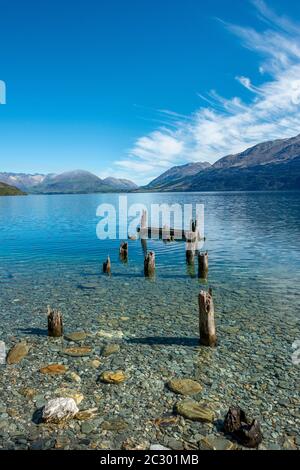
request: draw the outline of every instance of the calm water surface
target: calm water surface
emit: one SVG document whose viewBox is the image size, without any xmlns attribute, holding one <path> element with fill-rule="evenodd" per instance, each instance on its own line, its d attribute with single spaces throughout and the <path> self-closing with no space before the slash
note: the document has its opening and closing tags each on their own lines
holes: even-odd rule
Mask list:
<svg viewBox="0 0 300 470">
<path fill-rule="evenodd" d="M 117 205 L 118 194 L 6 197 L 0 199 L 0 337 L 10 346 L 17 338 L 25 337 L 34 344 L 31 355 L 24 361 L 19 386 L 36 386 L 38 368 L 47 362 L 60 361 L 61 357 L 47 344 L 45 307 L 49 304 L 62 310 L 66 330 L 85 329 L 93 334 L 88 341 L 98 355 L 103 342 L 97 335 L 98 329 L 123 331 L 122 353 L 102 366 L 126 369 L 132 378 L 123 388 L 101 389 L 105 406 L 118 416 L 120 409 L 131 418 L 132 430 L 152 440 L 145 424 L 149 418 L 171 412 L 176 397 L 164 387 L 165 381 L 174 376 L 195 378 L 203 384 L 202 398 L 222 417 L 230 404 L 237 403 L 263 421 L 266 447 L 275 443 L 280 447 L 282 436 L 300 428 L 299 407 L 299 367 L 291 363 L 292 343 L 300 338 L 299 321 L 300 249 L 300 193 L 225 193 L 130 194 L 127 203 L 204 203 L 206 248 L 209 253 L 209 276 L 207 284 L 197 279 L 185 264 L 185 245 L 181 242 L 148 241 L 148 249 L 155 250 L 157 267 L 155 280 L 145 280 L 143 274 L 143 249 L 139 240 L 129 242 L 129 262 L 123 265 L 118 258 L 119 240 L 100 241 L 96 236 L 96 208 L 103 202 Z M 219 345 L 216 349 L 198 348 L 198 315 L 197 298 L 200 288 L 213 287 Z M 87 406 L 96 406 L 91 397 L 95 389 L 95 372 L 82 368 L 80 360 L 76 366 L 79 373 L 87 374 L 82 382 L 82 390 L 86 396 Z M 112 274 L 110 278 L 102 274 L 102 264 L 109 253 L 112 261 Z M 11 376 L 9 369 L 3 379 L 3 387 L 10 387 Z M 193 424 L 187 424 L 188 439 L 193 439 Z M 49 393 L 55 393 L 53 380 L 47 384 Z M 24 427 L 31 420 L 29 416 L 24 418 Z M 21 410 L 25 406 L 20 398 Z"/>
</svg>

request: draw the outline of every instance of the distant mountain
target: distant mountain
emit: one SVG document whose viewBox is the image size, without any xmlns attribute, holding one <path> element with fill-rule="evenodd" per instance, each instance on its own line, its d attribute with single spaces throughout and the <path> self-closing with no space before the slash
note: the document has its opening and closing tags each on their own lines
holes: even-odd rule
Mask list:
<svg viewBox="0 0 300 470">
<path fill-rule="evenodd" d="M 30 188 L 34 186 L 39 184 L 45 179 L 46 175 L 42 174 L 36 174 L 14 173 L 9 173 L 3 172 L 5 173 L 0 173 L 0 181 L 6 183 L 6 184 L 15 186 L 21 190 L 26 191 Z"/>
<path fill-rule="evenodd" d="M 25 195 L 25 193 L 15 187 L 2 182 L 0 182 L 0 196 L 14 196 Z"/>
<path fill-rule="evenodd" d="M 175 186 L 172 181 L 164 185 L 160 190 L 169 191 L 224 191 L 251 190 L 300 190 L 300 135 L 295 137 L 265 142 L 254 146 L 240 153 L 223 157 L 214 164 L 192 175 L 184 175 L 179 177 Z M 145 189 L 151 189 L 154 182 L 165 176 L 165 173 L 149 184 Z"/>
<path fill-rule="evenodd" d="M 108 177 L 104 179 L 103 178 L 102 182 L 107 185 L 110 186 L 115 189 L 127 191 L 125 190 L 133 190 L 139 188 L 136 184 L 129 180 L 120 178 Z"/>
<path fill-rule="evenodd" d="M 65 172 L 59 175 L 51 174 L 46 175 L 38 174 L 33 175 L 20 173 L 21 174 L 9 173 L 0 173 L 0 180 L 8 184 L 13 184 L 20 189 L 33 194 L 63 194 L 86 193 L 90 193 L 124 191 L 130 191 L 138 187 L 132 182 L 128 180 L 115 178 L 107 178 L 103 180 L 91 173 L 83 170 L 74 170 L 76 171 Z"/>
<path fill-rule="evenodd" d="M 198 162 L 196 163 L 189 163 L 184 165 L 178 166 L 174 166 L 152 181 L 146 186 L 144 188 L 148 190 L 154 190 L 161 191 L 166 190 L 170 191 L 175 190 L 180 187 L 184 183 L 185 179 L 190 177 L 210 167 L 212 165 L 207 162 Z"/>
</svg>

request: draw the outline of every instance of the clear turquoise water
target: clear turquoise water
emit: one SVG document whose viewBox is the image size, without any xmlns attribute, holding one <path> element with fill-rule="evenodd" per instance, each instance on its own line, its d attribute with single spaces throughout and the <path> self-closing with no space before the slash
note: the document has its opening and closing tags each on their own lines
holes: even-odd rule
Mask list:
<svg viewBox="0 0 300 470">
<path fill-rule="evenodd" d="M 61 356 L 54 352 L 46 336 L 46 308 L 48 304 L 62 309 L 66 331 L 84 328 L 92 334 L 88 342 L 99 356 L 104 341 L 96 335 L 98 330 L 123 330 L 122 353 L 102 364 L 104 368 L 123 368 L 132 378 L 121 388 L 102 390 L 104 404 L 118 414 L 119 406 L 133 418 L 133 429 L 150 440 L 145 424 L 150 416 L 154 418 L 164 413 L 170 413 L 176 399 L 163 385 L 173 376 L 197 378 L 204 386 L 201 398 L 216 410 L 217 416 L 222 417 L 230 405 L 237 403 L 262 421 L 266 446 L 276 443 L 287 433 L 299 429 L 299 367 L 291 363 L 292 342 L 300 338 L 299 292 L 300 278 L 300 193 L 223 193 L 156 194 L 132 194 L 128 196 L 129 203 L 204 203 L 206 241 L 204 247 L 209 252 L 209 276 L 206 284 L 192 276 L 185 263 L 185 246 L 183 242 L 165 243 L 161 241 L 148 240 L 148 248 L 156 251 L 156 280 L 145 280 L 143 274 L 143 251 L 140 240 L 129 240 L 129 264 L 121 264 L 118 253 L 120 240 L 102 241 L 96 237 L 96 209 L 100 203 L 117 203 L 118 195 L 82 195 L 7 197 L 0 198 L 0 338 L 10 347 L 17 339 L 24 337 L 33 345 L 31 355 L 21 363 L 17 387 L 36 386 L 38 368 L 48 362 L 61 361 Z M 197 298 L 200 288 L 213 287 L 219 345 L 216 349 L 198 348 L 198 315 Z M 85 406 L 95 406 L 92 396 L 96 381 L 96 372 L 86 370 L 79 360 L 76 371 L 84 373 L 81 388 L 86 397 Z M 109 253 L 112 261 L 112 277 L 102 275 L 102 264 Z M 24 427 L 28 424 L 35 407 L 32 403 L 24 419 Z M 2 387 L 9 387 L 11 376 L 8 367 Z M 53 394 L 57 384 L 50 382 L 47 390 Z M 142 400 L 136 390 L 146 390 Z M 20 408 L 24 408 L 23 397 L 18 397 Z M 192 432 L 192 424 L 187 424 L 187 433 Z M 15 404 L 13 396 L 10 406 Z"/>
<path fill-rule="evenodd" d="M 141 202 L 147 205 L 153 202 L 180 203 L 204 203 L 205 213 L 205 229 L 206 241 L 204 248 L 209 251 L 210 270 L 209 283 L 214 284 L 224 283 L 231 286 L 234 290 L 254 288 L 264 293 L 264 300 L 267 304 L 270 296 L 278 297 L 294 305 L 297 301 L 300 276 L 300 193 L 263 193 L 203 193 L 181 194 L 141 194 L 128 196 L 128 203 Z M 61 196 L 47 196 L 9 197 L 0 199 L 0 277 L 2 281 L 10 276 L 17 277 L 21 281 L 26 278 L 38 285 L 40 275 L 47 275 L 50 281 L 62 273 L 72 274 L 73 270 L 90 270 L 100 273 L 102 261 L 110 254 L 112 260 L 114 274 L 125 277 L 142 276 L 143 252 L 139 242 L 129 241 L 129 263 L 125 268 L 119 263 L 118 254 L 119 240 L 100 241 L 96 236 L 96 225 L 99 220 L 96 216 L 97 206 L 103 202 L 117 204 L 118 195 L 65 195 Z M 186 278 L 184 243 L 175 243 L 167 244 L 154 240 L 148 242 L 148 248 L 156 251 L 157 263 L 157 278 Z"/>
</svg>

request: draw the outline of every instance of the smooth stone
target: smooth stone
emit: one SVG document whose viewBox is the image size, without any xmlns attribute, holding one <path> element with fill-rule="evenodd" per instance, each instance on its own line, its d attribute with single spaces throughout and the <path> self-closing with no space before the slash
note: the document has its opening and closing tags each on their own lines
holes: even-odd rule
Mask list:
<svg viewBox="0 0 300 470">
<path fill-rule="evenodd" d="M 184 400 L 177 403 L 176 406 L 177 413 L 186 418 L 195 421 L 210 422 L 214 421 L 215 416 L 213 411 L 206 407 L 206 406 L 194 401 L 190 400 Z"/>
<path fill-rule="evenodd" d="M 44 422 L 55 423 L 59 423 L 65 421 L 74 417 L 79 410 L 78 409 L 75 400 L 72 398 L 61 397 L 54 399 L 48 401 L 43 409 L 42 418 Z"/>
<path fill-rule="evenodd" d="M 56 375 L 60 374 L 64 374 L 67 370 L 65 366 L 61 364 L 50 364 L 50 365 L 43 367 L 40 369 L 40 373 L 45 374 L 52 374 Z"/>
<path fill-rule="evenodd" d="M 77 331 L 67 334 L 63 335 L 65 336 L 63 337 L 69 341 L 80 342 L 85 340 L 87 336 L 87 334 L 83 331 Z"/>
<path fill-rule="evenodd" d="M 98 409 L 99 408 L 91 408 L 89 409 L 83 410 L 78 412 L 75 416 L 76 419 L 82 421 L 88 420 L 93 418 L 97 415 Z"/>
<path fill-rule="evenodd" d="M 4 342 L 5 341 L 0 341 L 0 365 L 2 365 L 6 363 L 6 346 Z"/>
<path fill-rule="evenodd" d="M 105 357 L 107 357 L 111 355 L 120 351 L 120 347 L 119 344 L 107 344 L 103 349 L 101 355 Z"/>
<path fill-rule="evenodd" d="M 81 382 L 81 377 L 77 374 L 74 372 L 69 372 L 67 378 L 69 381 L 79 383 Z"/>
<path fill-rule="evenodd" d="M 172 391 L 179 394 L 186 395 L 191 395 L 199 393 L 203 388 L 199 383 L 193 380 L 189 379 L 172 379 L 168 384 L 168 388 Z"/>
<path fill-rule="evenodd" d="M 7 358 L 7 363 L 10 364 L 14 364 L 18 363 L 25 357 L 26 357 L 29 351 L 29 347 L 25 341 L 22 341 L 13 346 L 8 353 Z"/>
<path fill-rule="evenodd" d="M 123 431 L 127 429 L 128 425 L 123 419 L 119 418 L 115 418 L 108 421 L 104 421 L 101 426 L 101 427 L 103 430 L 114 431 Z"/>
<path fill-rule="evenodd" d="M 97 368 L 101 365 L 101 362 L 99 360 L 95 359 L 91 361 L 90 364 L 92 367 Z"/>
<path fill-rule="evenodd" d="M 171 450 L 171 449 L 162 445 L 158 444 L 151 444 L 149 450 Z"/>
<path fill-rule="evenodd" d="M 97 333 L 97 336 L 105 338 L 111 339 L 115 338 L 122 339 L 124 335 L 122 331 L 120 330 L 107 331 L 103 330 L 99 330 Z"/>
<path fill-rule="evenodd" d="M 107 371 L 103 372 L 100 376 L 100 380 L 106 383 L 113 384 L 118 384 L 125 381 L 127 378 L 127 377 L 123 371 L 119 370 L 115 371 Z"/>
<path fill-rule="evenodd" d="M 212 436 L 214 437 L 205 437 L 200 440 L 199 445 L 201 450 L 232 450 L 236 449 L 236 445 L 232 442 L 222 437 L 216 437 Z"/>
<path fill-rule="evenodd" d="M 73 390 L 65 388 L 61 388 L 57 390 L 56 389 L 56 393 L 61 396 L 68 397 L 66 398 L 71 398 L 75 401 L 77 405 L 81 403 L 84 399 L 84 395 L 80 392 L 76 390 Z"/>
<path fill-rule="evenodd" d="M 89 356 L 92 352 L 92 348 L 88 347 L 70 347 L 69 348 L 65 348 L 62 352 L 64 355 L 76 357 Z"/>
</svg>

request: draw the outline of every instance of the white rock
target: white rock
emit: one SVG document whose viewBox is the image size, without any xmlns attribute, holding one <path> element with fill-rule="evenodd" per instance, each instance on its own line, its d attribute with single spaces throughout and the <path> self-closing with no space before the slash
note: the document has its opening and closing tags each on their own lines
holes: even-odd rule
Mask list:
<svg viewBox="0 0 300 470">
<path fill-rule="evenodd" d="M 122 339 L 124 335 L 124 333 L 120 330 L 115 330 L 109 331 L 99 330 L 96 335 L 104 338 L 111 339 L 115 338 L 118 339 Z"/>
<path fill-rule="evenodd" d="M 4 342 L 2 341 L 0 341 L 0 364 L 2 364 L 2 365 L 6 363 L 6 347 Z"/>
<path fill-rule="evenodd" d="M 43 421 L 48 422 L 56 423 L 70 419 L 74 417 L 79 410 L 74 399 L 70 398 L 61 397 L 54 399 L 48 401 L 43 410 L 43 414 L 42 415 Z"/>
<path fill-rule="evenodd" d="M 151 444 L 150 447 L 149 451 L 150 450 L 170 450 L 170 449 L 159 444 Z"/>
</svg>

